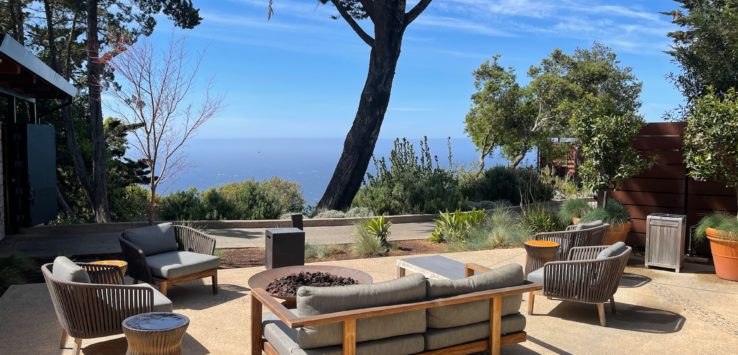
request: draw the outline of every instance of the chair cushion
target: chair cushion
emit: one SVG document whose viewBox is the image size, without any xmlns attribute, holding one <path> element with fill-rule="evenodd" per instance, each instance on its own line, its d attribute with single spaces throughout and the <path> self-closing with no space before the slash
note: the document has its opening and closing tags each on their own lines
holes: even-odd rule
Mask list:
<svg viewBox="0 0 738 355">
<path fill-rule="evenodd" d="M 60 281 L 70 282 L 91 283 L 89 275 L 86 270 L 75 263 L 66 257 L 62 256 L 57 256 L 54 261 L 52 268 L 52 273 L 53 277 Z"/>
<path fill-rule="evenodd" d="M 419 274 L 415 274 L 386 282 L 372 284 L 331 287 L 299 287 L 297 294 L 297 313 L 301 316 L 316 315 L 348 310 L 391 305 L 424 300 L 426 295 L 426 284 L 425 277 Z M 357 320 L 357 342 L 361 342 L 424 332 L 426 327 L 426 318 L 423 310 Z M 309 349 L 342 344 L 342 324 L 331 324 L 317 327 L 303 327 L 298 330 L 298 343 L 302 349 Z"/>
<path fill-rule="evenodd" d="M 144 283 L 137 285 L 145 286 L 153 290 L 154 299 L 153 312 L 173 312 L 173 304 L 171 300 L 161 293 L 158 289 L 153 286 L 149 284 Z"/>
<path fill-rule="evenodd" d="M 603 225 L 604 224 L 602 220 L 596 220 L 594 221 L 583 223 L 576 224 L 574 230 L 584 230 L 599 227 Z"/>
<path fill-rule="evenodd" d="M 527 277 L 527 280 L 531 282 L 536 283 L 543 284 L 544 282 L 544 268 L 542 267 L 540 268 L 535 270 L 529 273 Z"/>
<path fill-rule="evenodd" d="M 611 257 L 620 255 L 627 250 L 626 244 L 622 242 L 616 242 L 600 252 L 597 256 L 595 260 L 600 260 L 605 259 Z"/>
<path fill-rule="evenodd" d="M 123 235 L 125 239 L 131 242 L 141 249 L 146 256 L 172 251 L 176 251 L 178 248 L 174 229 L 171 223 L 164 223 L 156 225 L 126 230 Z"/>
<path fill-rule="evenodd" d="M 289 328 L 272 313 L 268 312 L 262 314 L 263 324 L 263 334 L 265 339 L 276 349 L 279 354 L 318 355 L 316 354 L 337 355 L 342 354 L 342 346 L 323 347 L 314 349 L 301 349 L 298 343 L 298 330 Z M 422 334 L 413 334 L 357 343 L 357 354 L 368 355 L 378 354 L 385 355 L 394 355 L 418 353 L 424 351 L 424 340 Z"/>
<path fill-rule="evenodd" d="M 219 267 L 219 257 L 211 255 L 197 253 L 186 251 L 175 251 L 171 252 L 157 254 L 145 257 L 152 274 L 156 277 L 167 279 L 174 279 Z"/>
<path fill-rule="evenodd" d="M 517 264 L 509 264 L 484 273 L 466 278 L 453 280 L 428 279 L 427 297 L 431 299 L 454 296 L 469 293 L 524 284 L 523 268 Z M 486 300 L 476 302 L 466 303 L 450 306 L 427 309 L 427 327 L 432 328 L 446 328 L 477 323 L 489 320 L 490 302 Z M 522 295 L 512 295 L 503 298 L 502 309 L 502 316 L 518 313 L 522 300 Z"/>
<path fill-rule="evenodd" d="M 437 329 L 429 328 L 424 335 L 426 350 L 434 350 L 489 338 L 490 334 L 489 321 L 485 321 L 469 325 L 442 329 Z M 506 316 L 501 318 L 501 334 L 503 335 L 523 331 L 526 325 L 526 318 L 519 313 Z"/>
</svg>

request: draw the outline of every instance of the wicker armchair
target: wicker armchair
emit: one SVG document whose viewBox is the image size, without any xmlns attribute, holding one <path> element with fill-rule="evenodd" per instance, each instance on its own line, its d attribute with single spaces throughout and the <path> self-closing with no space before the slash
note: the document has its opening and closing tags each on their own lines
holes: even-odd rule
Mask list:
<svg viewBox="0 0 738 355">
<path fill-rule="evenodd" d="M 548 298 L 585 303 L 596 304 L 598 309 L 600 324 L 606 326 L 604 304 L 610 301 L 612 314 L 616 313 L 614 297 L 632 249 L 621 242 L 610 246 L 575 247 L 571 249 L 567 261 L 557 261 L 546 263 L 544 267 L 533 272 L 528 277 L 529 281 L 543 284 L 542 294 Z M 530 293 L 528 299 L 528 313 L 532 315 L 536 293 Z"/>
<path fill-rule="evenodd" d="M 216 240 L 202 232 L 190 227 L 168 223 L 153 226 L 126 230 L 119 239 L 124 258 L 128 263 L 128 275 L 133 278 L 136 282 L 140 281 L 158 285 L 161 292 L 166 295 L 169 286 L 211 276 L 213 293 L 217 294 L 217 271 L 219 264 L 219 258 L 215 254 Z"/>
<path fill-rule="evenodd" d="M 67 266 L 75 264 L 65 257 L 60 257 L 53 263 L 44 264 L 41 268 L 59 322 L 62 328 L 60 343 L 60 349 L 65 348 L 69 335 L 74 339 L 74 354 L 80 354 L 82 340 L 118 334 L 122 333 L 122 321 L 129 316 L 154 311 L 172 311 L 172 305 L 170 301 L 149 285 L 124 285 L 122 272 L 119 267 L 108 265 L 76 264 L 84 270 L 78 270 L 85 276 L 83 282 L 71 281 L 69 277 L 61 276 L 54 272 L 54 266 L 64 262 Z"/>
<path fill-rule="evenodd" d="M 563 231 L 549 232 L 539 233 L 534 236 L 534 240 L 542 240 L 559 242 L 559 249 L 556 256 L 556 260 L 566 260 L 571 248 L 578 247 L 602 245 L 606 233 L 610 224 L 603 224 L 593 228 L 577 230 L 576 225 L 567 227 L 567 230 Z"/>
</svg>

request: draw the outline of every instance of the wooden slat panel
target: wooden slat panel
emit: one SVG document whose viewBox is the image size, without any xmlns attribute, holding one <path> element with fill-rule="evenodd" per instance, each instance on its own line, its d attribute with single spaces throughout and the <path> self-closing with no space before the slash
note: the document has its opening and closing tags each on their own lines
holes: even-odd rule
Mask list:
<svg viewBox="0 0 738 355">
<path fill-rule="evenodd" d="M 648 178 L 654 178 L 673 179 L 677 180 L 682 179 L 686 176 L 686 167 L 683 165 L 665 165 L 657 163 L 652 167 L 648 170 L 642 173 L 637 177 Z"/>
<path fill-rule="evenodd" d="M 683 154 L 681 150 L 657 151 L 652 151 L 641 151 L 641 156 L 648 158 L 655 158 L 657 163 L 667 165 L 685 165 L 684 163 Z"/>
<path fill-rule="evenodd" d="M 688 194 L 693 195 L 713 195 L 732 196 L 736 196 L 736 189 L 727 188 L 724 183 L 720 182 L 709 181 L 705 182 L 700 182 L 689 179 Z"/>
<path fill-rule="evenodd" d="M 679 208 L 659 206 L 630 205 L 625 205 L 632 218 L 645 219 L 649 215 L 655 213 L 668 213 L 683 214 L 684 210 L 683 208 Z"/>
<path fill-rule="evenodd" d="M 643 151 L 652 151 L 681 149 L 683 146 L 682 140 L 680 136 L 653 136 L 651 137 L 637 137 L 633 143 L 633 147 L 638 150 Z"/>
<path fill-rule="evenodd" d="M 631 191 L 654 192 L 667 193 L 682 194 L 684 191 L 684 187 L 685 183 L 684 179 L 659 179 L 637 178 L 632 178 L 624 182 L 619 191 Z"/>
<path fill-rule="evenodd" d="M 690 195 L 688 199 L 688 211 L 693 210 L 702 210 L 725 211 L 736 211 L 736 196 L 716 196 L 694 195 Z"/>
<path fill-rule="evenodd" d="M 614 191 L 609 194 L 613 198 L 624 204 L 629 205 L 658 206 L 669 208 L 684 208 L 684 200 L 681 196 L 673 194 L 663 193 L 637 192 Z"/>
<path fill-rule="evenodd" d="M 650 123 L 643 126 L 640 131 L 638 135 L 671 135 L 682 136 L 687 123 L 681 122 L 674 122 L 668 123 L 660 122 L 658 123 Z"/>
</svg>

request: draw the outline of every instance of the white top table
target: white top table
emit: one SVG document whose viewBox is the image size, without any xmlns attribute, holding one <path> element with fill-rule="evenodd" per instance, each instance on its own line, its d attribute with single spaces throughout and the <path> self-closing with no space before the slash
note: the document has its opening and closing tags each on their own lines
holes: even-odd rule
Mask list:
<svg viewBox="0 0 738 355">
<path fill-rule="evenodd" d="M 398 277 L 405 276 L 406 270 L 413 272 L 422 274 L 429 278 L 436 279 L 460 279 L 465 277 L 465 264 L 459 261 L 440 255 L 433 255 L 431 256 L 425 256 L 402 259 L 397 259 L 397 273 Z"/>
</svg>

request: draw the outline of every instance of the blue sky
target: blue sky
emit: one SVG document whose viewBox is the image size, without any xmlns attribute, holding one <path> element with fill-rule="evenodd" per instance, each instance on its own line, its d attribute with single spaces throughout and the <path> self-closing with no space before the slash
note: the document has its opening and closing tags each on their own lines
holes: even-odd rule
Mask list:
<svg viewBox="0 0 738 355">
<path fill-rule="evenodd" d="M 665 112 L 682 103 L 682 96 L 665 77 L 678 69 L 663 52 L 670 47 L 666 32 L 674 29 L 667 16 L 658 14 L 678 7 L 672 0 L 605 1 L 601 0 L 434 0 L 429 7 L 407 30 L 395 78 L 392 96 L 380 137 L 463 137 L 463 119 L 469 108 L 473 90 L 471 72 L 485 60 L 499 52 L 503 65 L 516 68 L 521 83 L 526 81 L 525 72 L 557 47 L 569 52 L 578 47 L 589 47 L 596 40 L 612 48 L 624 65 L 631 66 L 643 85 L 641 112 L 648 121 L 660 121 Z M 330 19 L 337 13 L 331 5 L 319 5 L 318 0 L 275 0 L 275 14 L 271 21 L 267 20 L 267 0 L 193 0 L 200 9 L 204 22 L 192 31 L 174 30 L 175 35 L 186 34 L 189 51 L 206 50 L 200 71 L 203 86 L 209 77 L 213 78 L 215 91 L 225 96 L 223 111 L 199 131 L 199 138 L 302 137 L 344 137 L 352 122 L 366 75 L 369 49 L 342 20 Z M 162 18 L 153 38 L 154 43 L 165 44 L 172 36 L 171 24 Z M 408 8 L 417 1 L 408 0 Z"/>
</svg>

